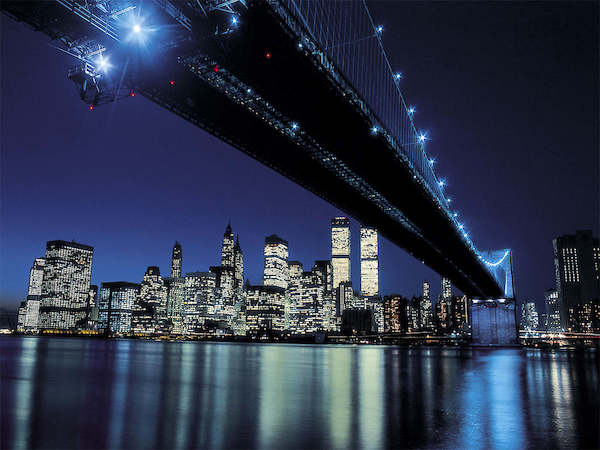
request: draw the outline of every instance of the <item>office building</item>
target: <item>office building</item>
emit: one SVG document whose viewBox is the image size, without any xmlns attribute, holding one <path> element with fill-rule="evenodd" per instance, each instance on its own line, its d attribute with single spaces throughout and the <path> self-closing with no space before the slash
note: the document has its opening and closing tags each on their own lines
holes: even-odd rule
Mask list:
<svg viewBox="0 0 600 450">
<path fill-rule="evenodd" d="M 556 289 L 550 289 L 545 292 L 546 323 L 546 329 L 549 331 L 561 331 L 561 323 L 559 294 Z"/>
<path fill-rule="evenodd" d="M 447 300 L 451 299 L 452 295 L 452 286 L 451 281 L 447 278 L 443 277 L 441 283 L 441 297 Z"/>
<path fill-rule="evenodd" d="M 433 313 L 433 306 L 431 301 L 430 290 L 430 285 L 428 281 L 424 281 L 423 286 L 423 292 L 422 297 L 419 303 L 420 315 L 420 330 L 433 330 L 435 327 L 435 323 Z"/>
<path fill-rule="evenodd" d="M 39 312 L 39 328 L 44 329 L 69 330 L 85 327 L 88 307 L 93 253 L 93 247 L 73 242 L 58 240 L 47 242 Z"/>
<path fill-rule="evenodd" d="M 192 272 L 185 275 L 185 292 L 182 310 L 182 329 L 184 334 L 192 335 L 201 332 L 206 321 L 214 319 L 215 305 L 216 275 L 214 272 Z"/>
<path fill-rule="evenodd" d="M 146 271 L 142 280 L 137 298 L 133 308 L 131 329 L 134 334 L 159 334 L 166 333 L 169 328 L 167 318 L 167 306 L 168 290 L 160 273 L 160 269 L 156 266 L 149 266 Z"/>
<path fill-rule="evenodd" d="M 182 274 L 182 248 L 179 242 L 176 241 L 173 248 L 172 253 L 171 276 L 171 278 L 180 278 Z"/>
<path fill-rule="evenodd" d="M 98 321 L 97 328 L 99 332 L 111 335 L 124 335 L 130 333 L 132 326 L 132 317 L 134 306 L 140 290 L 140 284 L 119 281 L 121 282 L 104 282 L 101 284 L 98 302 Z"/>
<path fill-rule="evenodd" d="M 360 232 L 360 249 L 361 295 L 369 297 L 379 295 L 379 282 L 378 249 L 378 234 L 376 230 L 368 227 L 361 227 Z"/>
<path fill-rule="evenodd" d="M 564 235 L 553 240 L 556 287 L 559 299 L 561 328 L 568 329 L 570 325 L 569 310 L 577 310 L 576 305 L 583 305 L 600 298 L 600 244 L 598 238 L 593 237 L 591 230 L 578 230 L 575 235 Z"/>
<path fill-rule="evenodd" d="M 521 305 L 521 318 L 520 327 L 522 331 L 535 331 L 539 329 L 539 319 L 534 302 L 526 302 Z"/>
<path fill-rule="evenodd" d="M 288 242 L 275 235 L 265 237 L 264 256 L 264 267 L 263 282 L 264 286 L 274 286 L 286 290 L 288 287 L 289 278 L 288 269 Z"/>
<path fill-rule="evenodd" d="M 350 234 L 349 219 L 345 217 L 337 217 L 331 220 L 331 237 L 332 241 L 331 252 L 331 262 L 333 274 L 333 290 L 336 290 L 341 283 L 351 281 L 350 258 Z"/>
<path fill-rule="evenodd" d="M 246 288 L 246 320 L 247 332 L 252 335 L 273 334 L 281 334 L 284 330 L 285 320 L 284 316 L 285 300 L 285 290 L 278 286 L 273 285 L 261 286 L 254 286 L 248 285 Z"/>
</svg>

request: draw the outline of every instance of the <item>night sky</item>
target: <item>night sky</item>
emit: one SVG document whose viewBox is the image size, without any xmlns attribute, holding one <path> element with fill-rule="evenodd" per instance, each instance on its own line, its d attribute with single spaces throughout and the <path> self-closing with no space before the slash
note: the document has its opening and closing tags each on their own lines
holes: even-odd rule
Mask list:
<svg viewBox="0 0 600 450">
<path fill-rule="evenodd" d="M 184 272 L 203 270 L 219 264 L 221 239 L 228 220 L 239 235 L 245 258 L 246 275 L 253 284 L 261 282 L 263 237 L 274 232 L 290 242 L 290 260 L 300 260 L 309 270 L 314 260 L 330 258 L 330 218 L 342 212 L 236 150 L 140 96 L 88 111 L 65 73 L 76 61 L 49 46 L 48 38 L 2 16 L 1 95 L 1 239 L 0 306 L 12 306 L 25 297 L 29 269 L 34 258 L 44 256 L 46 240 L 75 240 L 95 247 L 92 282 L 125 280 L 139 283 L 147 266 L 160 265 L 162 275 L 169 275 L 171 247 L 176 239 L 182 243 Z M 408 103 L 417 105 L 416 124 L 429 132 L 428 152 L 438 160 L 437 170 L 448 182 L 447 190 L 479 249 L 513 248 L 518 300 L 533 299 L 542 304 L 544 290 L 554 286 L 552 238 L 590 228 L 599 233 L 598 2 L 524 2 L 518 3 L 386 2 L 370 4 L 375 22 L 385 25 L 383 39 L 394 69 L 403 72 L 402 89 Z M 422 279 L 430 279 L 434 296 L 439 293 L 439 277 L 386 240 L 380 244 L 381 294 L 396 292 L 409 296 L 420 292 Z M 359 288 L 359 224 L 352 222 L 352 271 L 355 288 Z"/>
</svg>

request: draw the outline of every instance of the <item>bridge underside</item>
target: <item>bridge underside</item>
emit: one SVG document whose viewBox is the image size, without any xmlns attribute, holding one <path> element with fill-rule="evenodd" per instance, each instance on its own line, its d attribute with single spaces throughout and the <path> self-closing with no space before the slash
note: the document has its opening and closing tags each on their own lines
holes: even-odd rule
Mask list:
<svg viewBox="0 0 600 450">
<path fill-rule="evenodd" d="M 23 20 L 54 39 L 61 36 L 71 42 L 84 37 L 101 40 L 110 49 L 111 61 L 116 65 L 127 60 L 127 71 L 122 79 L 121 89 L 132 89 L 223 140 L 306 188 L 365 224 L 374 227 L 385 237 L 440 274 L 451 279 L 454 285 L 468 295 L 482 298 L 503 296 L 502 291 L 492 276 L 460 237 L 454 225 L 411 169 L 398 155 L 383 136 L 370 134 L 371 122 L 317 60 L 318 55 L 299 47 L 298 37 L 265 2 L 251 3 L 236 31 L 222 36 L 209 36 L 214 20 L 210 17 L 192 24 L 194 32 L 177 41 L 176 45 L 156 51 L 132 52 L 131 45 L 113 41 L 59 4 L 51 2 L 2 2 L 3 10 L 19 20 Z M 176 24 L 173 18 L 156 8 L 162 22 Z M 290 123 L 298 123 L 298 130 L 291 130 Z"/>
</svg>

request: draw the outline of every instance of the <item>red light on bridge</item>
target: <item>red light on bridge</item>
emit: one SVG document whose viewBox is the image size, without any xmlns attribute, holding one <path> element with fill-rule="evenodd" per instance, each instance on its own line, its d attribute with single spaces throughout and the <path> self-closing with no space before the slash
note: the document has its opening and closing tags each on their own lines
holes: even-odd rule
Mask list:
<svg viewBox="0 0 600 450">
<path fill-rule="evenodd" d="M 89 106 L 89 111 L 93 111 L 94 107 L 93 103 L 92 105 L 91 103 Z"/>
<path fill-rule="evenodd" d="M 134 91 L 131 91 L 129 95 L 132 97 L 136 97 L 134 96 L 136 95 Z"/>
<path fill-rule="evenodd" d="M 219 65 L 217 64 L 213 67 L 213 70 L 216 74 L 219 70 Z"/>
<path fill-rule="evenodd" d="M 172 87 L 175 83 L 175 81 L 174 80 L 170 80 L 169 83 Z"/>
<path fill-rule="evenodd" d="M 265 54 L 265 58 L 268 59 L 270 59 L 272 55 L 271 52 L 267 51 Z"/>
</svg>

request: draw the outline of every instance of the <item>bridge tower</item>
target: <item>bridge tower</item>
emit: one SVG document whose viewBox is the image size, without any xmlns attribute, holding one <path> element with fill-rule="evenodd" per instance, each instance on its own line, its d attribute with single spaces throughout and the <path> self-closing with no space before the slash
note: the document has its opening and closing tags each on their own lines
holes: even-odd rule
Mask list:
<svg viewBox="0 0 600 450">
<path fill-rule="evenodd" d="M 481 252 L 479 256 L 485 266 L 503 289 L 504 294 L 503 298 L 472 299 L 469 306 L 472 330 L 473 345 L 490 346 L 509 346 L 518 345 L 516 313 L 516 298 L 513 278 L 512 249 L 504 249 L 495 251 Z"/>
</svg>

